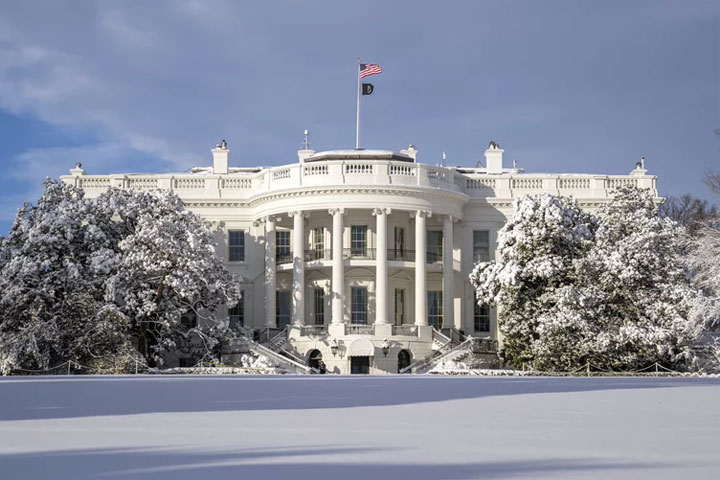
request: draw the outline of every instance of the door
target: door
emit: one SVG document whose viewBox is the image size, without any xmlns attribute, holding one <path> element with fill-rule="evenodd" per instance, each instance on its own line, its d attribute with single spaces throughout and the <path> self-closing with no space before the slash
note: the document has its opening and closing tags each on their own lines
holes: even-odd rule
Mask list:
<svg viewBox="0 0 720 480">
<path fill-rule="evenodd" d="M 359 356 L 355 357 L 351 357 L 351 374 L 369 374 L 370 360 L 370 356 Z"/>
<path fill-rule="evenodd" d="M 402 369 L 403 369 L 410 365 L 411 357 L 410 358 L 410 353 L 406 350 L 402 349 L 398 354 L 398 373 L 400 373 Z"/>
</svg>

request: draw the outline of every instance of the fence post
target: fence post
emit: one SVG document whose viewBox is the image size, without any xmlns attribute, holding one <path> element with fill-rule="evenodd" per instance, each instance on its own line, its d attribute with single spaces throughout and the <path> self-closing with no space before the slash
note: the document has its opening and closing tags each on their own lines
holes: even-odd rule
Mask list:
<svg viewBox="0 0 720 480">
<path fill-rule="evenodd" d="M 588 377 L 590 374 L 590 364 L 589 361 L 586 365 L 586 371 Z"/>
<path fill-rule="evenodd" d="M 138 359 L 136 355 L 135 360 L 135 373 L 137 376 L 138 372 Z"/>
<path fill-rule="evenodd" d="M 67 374 L 68 376 L 71 375 L 70 369 L 71 371 L 71 365 L 72 361 L 70 360 L 68 361 L 68 365 Z"/>
<path fill-rule="evenodd" d="M 655 362 L 655 368 L 656 376 L 658 376 L 659 370 L 659 366 L 657 362 Z"/>
</svg>

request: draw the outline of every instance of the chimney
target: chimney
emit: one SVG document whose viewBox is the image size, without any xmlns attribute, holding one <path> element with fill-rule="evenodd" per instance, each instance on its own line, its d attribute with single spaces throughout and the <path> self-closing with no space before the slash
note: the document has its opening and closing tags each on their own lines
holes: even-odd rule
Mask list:
<svg viewBox="0 0 720 480">
<path fill-rule="evenodd" d="M 82 167 L 82 165 L 79 161 L 75 164 L 75 168 L 71 169 L 70 170 L 70 174 L 73 176 L 78 176 L 85 175 L 85 171 Z"/>
<path fill-rule="evenodd" d="M 229 158 L 230 152 L 227 146 L 227 142 L 223 139 L 221 143 L 217 144 L 215 148 L 211 150 L 213 158 L 213 174 L 227 174 L 229 165 Z"/>
<path fill-rule="evenodd" d="M 499 174 L 503 172 L 502 157 L 504 150 L 500 148 L 499 144 L 493 141 L 491 141 L 487 150 L 486 150 L 484 155 L 486 159 L 487 173 L 490 174 Z"/>
<path fill-rule="evenodd" d="M 399 152 L 402 154 L 411 157 L 416 163 L 417 159 L 417 155 L 418 151 L 415 146 L 411 144 L 412 145 L 409 145 L 407 149 L 404 149 Z"/>
</svg>

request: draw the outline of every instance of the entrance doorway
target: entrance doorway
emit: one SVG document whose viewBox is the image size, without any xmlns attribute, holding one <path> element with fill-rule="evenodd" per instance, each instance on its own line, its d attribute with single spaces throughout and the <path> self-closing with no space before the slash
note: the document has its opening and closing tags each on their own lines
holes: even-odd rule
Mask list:
<svg viewBox="0 0 720 480">
<path fill-rule="evenodd" d="M 322 353 L 317 349 L 311 351 L 308 357 L 308 362 L 310 367 L 316 369 L 322 374 L 326 373 L 326 368 L 324 363 L 322 360 Z"/>
<path fill-rule="evenodd" d="M 410 365 L 411 360 L 410 353 L 406 350 L 401 350 L 398 354 L 398 373 L 400 373 L 402 369 L 403 369 Z"/>
<path fill-rule="evenodd" d="M 351 365 L 351 374 L 369 374 L 370 362 L 370 356 L 356 356 L 350 357 Z"/>
</svg>

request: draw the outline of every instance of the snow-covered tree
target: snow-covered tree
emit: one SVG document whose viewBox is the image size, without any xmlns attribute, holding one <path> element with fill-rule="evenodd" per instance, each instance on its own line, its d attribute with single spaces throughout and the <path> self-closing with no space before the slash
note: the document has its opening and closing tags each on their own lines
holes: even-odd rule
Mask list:
<svg viewBox="0 0 720 480">
<path fill-rule="evenodd" d="M 45 368 L 70 360 L 85 365 L 118 364 L 121 358 L 136 355 L 135 345 L 151 364 L 169 350 L 195 351 L 200 356 L 217 353 L 217 344 L 229 335 L 227 326 L 214 318 L 219 305 L 235 303 L 239 297 L 239 285 L 214 254 L 215 238 L 207 225 L 196 215 L 184 209 L 178 197 L 167 192 L 143 193 L 113 189 L 96 199 L 85 199 L 81 190 L 47 179 L 44 193 L 36 205 L 25 205 L 19 212 L 8 237 L 0 242 L 0 366 L 3 372 L 18 368 Z M 179 317 L 188 311 L 196 313 L 200 321 L 195 325 L 183 325 Z"/>
<path fill-rule="evenodd" d="M 184 209 L 180 198 L 168 192 L 144 193 L 113 189 L 96 199 L 97 210 L 103 213 L 110 230 L 118 239 L 118 269 L 107 284 L 107 301 L 115 304 L 127 316 L 141 352 L 151 361 L 159 359 L 166 351 L 177 350 L 203 355 L 213 352 L 228 332 L 228 325 L 215 318 L 218 307 L 225 304 L 232 305 L 238 301 L 240 294 L 238 282 L 227 270 L 215 253 L 215 238 L 208 225 L 198 216 Z M 188 313 L 197 320 L 196 325 L 182 325 L 181 316 Z"/>
<path fill-rule="evenodd" d="M 104 283 L 109 276 L 96 270 L 96 266 L 108 252 L 111 243 L 101 230 L 95 227 L 92 212 L 79 189 L 46 179 L 44 192 L 36 205 L 24 205 L 19 212 L 8 236 L 2 243 L 3 262 L 0 272 L 0 369 L 4 371 L 14 368 L 44 368 L 68 360 L 84 363 L 96 356 L 101 356 L 122 346 L 127 325 L 123 318 L 116 315 L 103 304 Z"/>
<path fill-rule="evenodd" d="M 542 323 L 547 319 L 542 315 L 553 310 L 558 300 L 558 291 L 576 283 L 576 273 L 575 262 L 584 255 L 593 240 L 596 227 L 595 219 L 580 208 L 575 201 L 546 194 L 541 196 L 525 196 L 515 201 L 513 216 L 498 234 L 499 261 L 479 263 L 471 275 L 471 281 L 476 290 L 477 301 L 499 306 L 499 327 L 504 336 L 504 358 L 517 366 L 535 361 L 538 341 L 544 340 Z M 574 326 L 569 324 L 563 334 L 569 337 Z"/>
<path fill-rule="evenodd" d="M 657 206 L 649 193 L 633 188 L 621 188 L 596 216 L 581 212 L 574 202 L 548 195 L 522 198 L 516 202 L 514 216 L 499 233 L 499 261 L 477 265 L 471 277 L 480 301 L 499 305 L 499 328 L 505 337 L 505 357 L 516 365 L 530 363 L 540 369 L 572 370 L 589 363 L 598 367 L 620 369 L 643 367 L 656 361 L 671 365 L 690 362 L 690 345 L 700 333 L 703 323 L 694 306 L 697 293 L 690 285 L 682 263 L 679 229 L 674 221 L 659 216 Z"/>
</svg>

